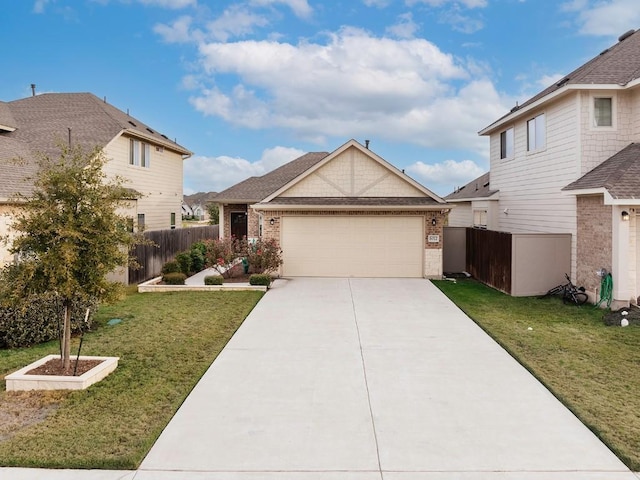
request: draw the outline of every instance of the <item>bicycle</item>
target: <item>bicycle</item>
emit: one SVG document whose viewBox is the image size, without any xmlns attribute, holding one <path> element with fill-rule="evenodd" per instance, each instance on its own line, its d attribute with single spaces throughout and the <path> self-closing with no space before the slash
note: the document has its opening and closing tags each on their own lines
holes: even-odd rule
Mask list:
<svg viewBox="0 0 640 480">
<path fill-rule="evenodd" d="M 571 303 L 580 306 L 587 302 L 588 296 L 585 292 L 584 287 L 576 287 L 572 282 L 568 274 L 564 273 L 568 283 L 559 285 L 551 289 L 545 294 L 538 298 L 542 299 L 550 296 L 561 295 L 562 297 L 563 303 L 567 304 Z"/>
</svg>

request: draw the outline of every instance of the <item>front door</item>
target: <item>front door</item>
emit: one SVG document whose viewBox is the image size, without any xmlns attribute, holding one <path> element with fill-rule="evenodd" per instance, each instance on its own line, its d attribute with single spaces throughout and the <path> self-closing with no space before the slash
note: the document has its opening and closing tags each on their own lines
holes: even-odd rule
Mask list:
<svg viewBox="0 0 640 480">
<path fill-rule="evenodd" d="M 247 236 L 248 231 L 247 224 L 247 212 L 230 212 L 231 230 L 231 235 L 237 239 L 241 239 Z"/>
</svg>

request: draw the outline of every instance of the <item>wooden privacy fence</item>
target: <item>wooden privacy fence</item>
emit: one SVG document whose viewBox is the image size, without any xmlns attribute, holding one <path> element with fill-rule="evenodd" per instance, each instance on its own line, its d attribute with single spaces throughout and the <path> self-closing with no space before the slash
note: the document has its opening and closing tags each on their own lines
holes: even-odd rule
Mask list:
<svg viewBox="0 0 640 480">
<path fill-rule="evenodd" d="M 479 229 L 466 228 L 466 258 L 467 270 L 474 278 L 499 290 L 511 294 L 512 282 L 512 234 L 510 233 Z"/>
<path fill-rule="evenodd" d="M 176 254 L 189 249 L 192 244 L 201 240 L 218 238 L 219 225 L 210 225 L 206 226 L 144 232 L 144 237 L 150 240 L 156 245 L 138 245 L 133 249 L 132 254 L 141 266 L 140 270 L 128 268 L 128 284 L 136 284 L 150 279 L 160 275 L 162 267 L 166 262 L 174 259 Z"/>
</svg>

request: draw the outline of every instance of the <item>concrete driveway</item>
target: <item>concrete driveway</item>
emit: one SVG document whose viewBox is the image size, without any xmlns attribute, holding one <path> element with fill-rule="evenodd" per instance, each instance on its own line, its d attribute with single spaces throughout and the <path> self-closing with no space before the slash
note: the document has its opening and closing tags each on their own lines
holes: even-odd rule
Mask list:
<svg viewBox="0 0 640 480">
<path fill-rule="evenodd" d="M 280 279 L 257 306 L 193 391 L 133 476 L 136 480 L 200 479 L 223 480 L 470 480 L 487 479 L 638 480 L 616 457 L 553 396 L 428 281 L 415 279 Z"/>
</svg>

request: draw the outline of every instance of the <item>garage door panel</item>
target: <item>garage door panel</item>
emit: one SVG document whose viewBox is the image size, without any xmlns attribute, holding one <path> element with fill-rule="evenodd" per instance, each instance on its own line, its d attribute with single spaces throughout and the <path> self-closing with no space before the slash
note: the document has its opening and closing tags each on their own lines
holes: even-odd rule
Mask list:
<svg viewBox="0 0 640 480">
<path fill-rule="evenodd" d="M 287 276 L 385 277 L 421 277 L 423 269 L 424 227 L 422 217 L 378 216 L 334 216 L 330 217 L 310 216 L 284 216 L 282 220 L 283 273 Z"/>
</svg>

